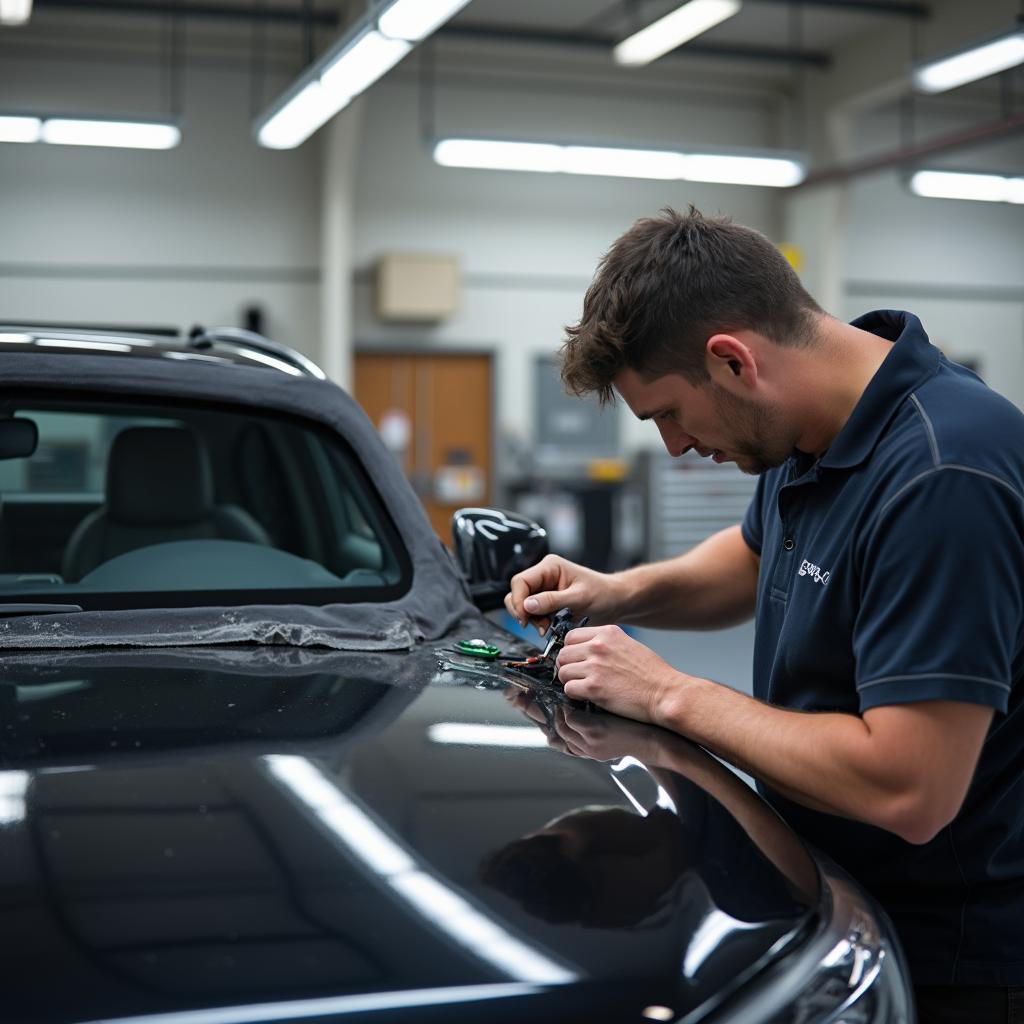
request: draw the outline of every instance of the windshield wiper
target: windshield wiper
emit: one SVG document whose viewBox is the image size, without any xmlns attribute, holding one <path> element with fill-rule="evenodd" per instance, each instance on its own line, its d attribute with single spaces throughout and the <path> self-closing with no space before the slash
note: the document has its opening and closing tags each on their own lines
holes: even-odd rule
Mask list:
<svg viewBox="0 0 1024 1024">
<path fill-rule="evenodd" d="M 82 606 L 75 604 L 23 603 L 0 603 L 0 617 L 5 617 L 25 615 L 63 614 L 83 612 Z"/>
</svg>

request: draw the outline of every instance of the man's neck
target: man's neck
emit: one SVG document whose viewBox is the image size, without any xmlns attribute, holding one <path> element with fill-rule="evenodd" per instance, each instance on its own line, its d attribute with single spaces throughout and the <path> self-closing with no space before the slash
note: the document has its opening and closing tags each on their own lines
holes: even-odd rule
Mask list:
<svg viewBox="0 0 1024 1024">
<path fill-rule="evenodd" d="M 819 322 L 819 344 L 801 351 L 802 407 L 799 411 L 800 419 L 806 426 L 797 443 L 798 449 L 820 457 L 830 446 L 845 424 L 892 347 L 892 342 L 830 317 L 822 316 Z"/>
</svg>

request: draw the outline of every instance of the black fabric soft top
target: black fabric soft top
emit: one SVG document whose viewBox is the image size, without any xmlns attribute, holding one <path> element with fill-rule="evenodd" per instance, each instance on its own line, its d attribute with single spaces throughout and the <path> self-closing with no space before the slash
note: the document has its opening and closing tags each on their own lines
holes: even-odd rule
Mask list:
<svg viewBox="0 0 1024 1024">
<path fill-rule="evenodd" d="M 239 643 L 280 644 L 359 650 L 404 649 L 423 639 L 437 639 L 475 611 L 449 555 L 431 528 L 418 499 L 364 413 L 348 394 L 332 383 L 255 368 L 120 357 L 22 352 L 0 354 L 0 375 L 6 397 L 16 400 L 18 390 L 142 399 L 146 398 L 209 402 L 301 417 L 331 430 L 347 442 L 372 479 L 403 540 L 412 562 L 412 587 L 401 597 L 392 601 L 306 605 L 266 605 L 117 610 L 0 619 L 0 648 L 60 648 L 116 645 L 162 647 Z"/>
</svg>

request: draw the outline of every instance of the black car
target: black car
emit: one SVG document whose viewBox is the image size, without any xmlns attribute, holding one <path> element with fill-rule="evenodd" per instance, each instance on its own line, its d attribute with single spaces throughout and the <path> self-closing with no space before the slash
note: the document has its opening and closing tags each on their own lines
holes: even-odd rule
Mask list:
<svg viewBox="0 0 1024 1024">
<path fill-rule="evenodd" d="M 466 509 L 457 522 L 456 558 L 436 537 L 399 467 L 356 404 L 304 358 L 245 331 L 210 331 L 181 339 L 0 327 L 0 710 L 0 1018 L 13 1024 L 129 1021 L 150 1024 L 239 1024 L 268 1021 L 701 1021 L 871 1024 L 913 1022 L 906 969 L 890 925 L 871 899 L 835 866 L 805 847 L 753 790 L 706 752 L 673 734 L 617 718 L 566 698 L 541 652 L 488 619 L 512 573 L 543 553 L 543 530 L 516 515 Z"/>
</svg>

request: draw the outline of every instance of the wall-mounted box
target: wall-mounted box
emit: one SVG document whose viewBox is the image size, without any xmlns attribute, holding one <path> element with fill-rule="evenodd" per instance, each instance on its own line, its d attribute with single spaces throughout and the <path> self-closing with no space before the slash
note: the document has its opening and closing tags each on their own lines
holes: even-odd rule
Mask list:
<svg viewBox="0 0 1024 1024">
<path fill-rule="evenodd" d="M 376 285 L 377 315 L 383 321 L 437 322 L 451 317 L 458 309 L 460 289 L 460 272 L 457 258 L 446 254 L 388 253 L 381 257 L 377 266 Z"/>
</svg>

